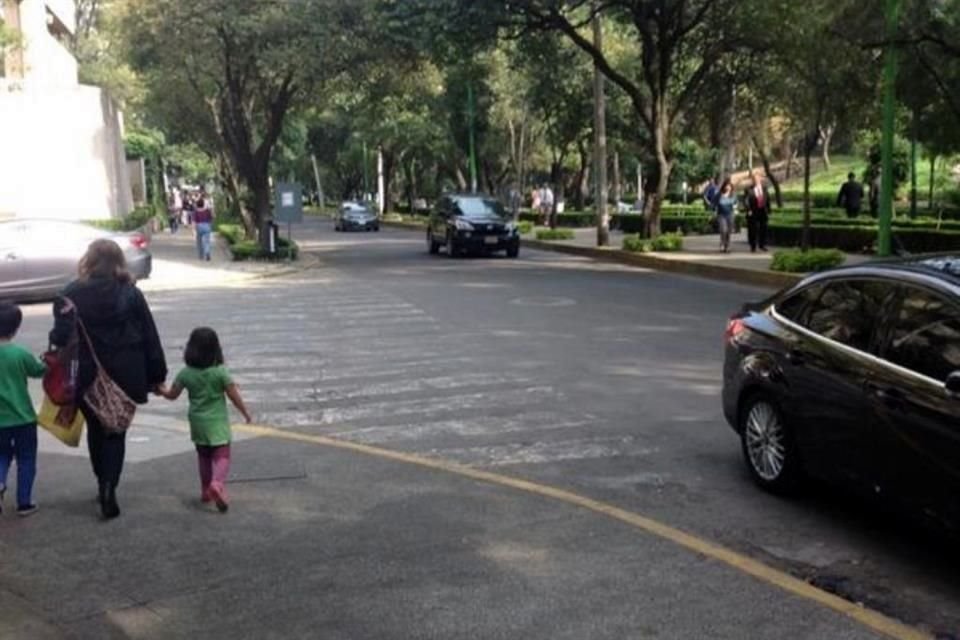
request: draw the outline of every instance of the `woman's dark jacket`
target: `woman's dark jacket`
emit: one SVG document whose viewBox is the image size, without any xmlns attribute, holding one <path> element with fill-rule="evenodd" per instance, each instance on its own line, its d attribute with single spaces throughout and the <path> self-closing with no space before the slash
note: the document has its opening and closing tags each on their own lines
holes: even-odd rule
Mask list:
<svg viewBox="0 0 960 640">
<path fill-rule="evenodd" d="M 66 287 L 61 295 L 72 300 L 96 350 L 97 356 L 106 371 L 131 399 L 140 404 L 146 403 L 149 391 L 155 386 L 164 382 L 167 375 L 167 368 L 162 347 L 151 312 L 143 295 L 135 285 L 110 278 L 91 278 L 84 281 L 75 281 Z M 54 304 L 55 325 L 50 334 L 50 342 L 57 346 L 65 346 L 70 339 L 73 327 L 73 314 L 61 314 L 64 302 L 61 297 Z M 96 368 L 86 343 L 81 335 L 79 341 L 79 364 L 77 393 L 80 398 L 94 380 Z"/>
</svg>

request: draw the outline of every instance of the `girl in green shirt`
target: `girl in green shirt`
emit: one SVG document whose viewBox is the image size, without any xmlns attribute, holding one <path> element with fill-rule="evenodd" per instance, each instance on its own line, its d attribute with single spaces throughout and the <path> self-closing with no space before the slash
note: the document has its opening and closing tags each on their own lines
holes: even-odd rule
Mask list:
<svg viewBox="0 0 960 640">
<path fill-rule="evenodd" d="M 170 400 L 176 400 L 184 389 L 188 392 L 189 404 L 188 417 L 192 440 L 196 446 L 201 484 L 201 502 L 208 503 L 213 501 L 221 512 L 227 512 L 228 503 L 225 485 L 229 473 L 231 432 L 228 412 L 225 400 L 227 396 L 247 422 L 252 420 L 238 389 L 224 365 L 224 360 L 218 336 L 212 328 L 200 327 L 191 333 L 184 355 L 186 367 L 178 373 L 172 386 L 161 388 L 158 393 Z"/>
</svg>

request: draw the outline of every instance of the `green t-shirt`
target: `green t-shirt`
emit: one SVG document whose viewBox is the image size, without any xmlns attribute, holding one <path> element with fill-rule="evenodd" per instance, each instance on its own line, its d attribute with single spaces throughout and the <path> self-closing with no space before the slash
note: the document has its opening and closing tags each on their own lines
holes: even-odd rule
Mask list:
<svg viewBox="0 0 960 640">
<path fill-rule="evenodd" d="M 27 385 L 27 378 L 41 378 L 46 370 L 45 365 L 36 357 L 22 347 L 12 343 L 0 344 L 0 428 L 20 426 L 35 423 L 37 418 Z"/>
<path fill-rule="evenodd" d="M 195 444 L 210 446 L 218 446 L 230 443 L 231 439 L 230 421 L 226 403 L 225 391 L 233 382 L 229 373 L 224 366 L 216 366 L 203 369 L 187 367 L 180 371 L 176 377 L 174 384 L 188 391 L 189 403 L 188 418 L 191 430 L 191 438 Z"/>
</svg>

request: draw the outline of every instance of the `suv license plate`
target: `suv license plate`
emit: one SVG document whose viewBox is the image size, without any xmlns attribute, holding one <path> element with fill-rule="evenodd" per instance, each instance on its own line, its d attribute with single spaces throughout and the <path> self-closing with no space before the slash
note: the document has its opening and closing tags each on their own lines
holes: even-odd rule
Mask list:
<svg viewBox="0 0 960 640">
<path fill-rule="evenodd" d="M 495 245 L 499 243 L 499 238 L 496 236 L 488 236 L 484 238 L 484 242 L 489 245 Z"/>
</svg>

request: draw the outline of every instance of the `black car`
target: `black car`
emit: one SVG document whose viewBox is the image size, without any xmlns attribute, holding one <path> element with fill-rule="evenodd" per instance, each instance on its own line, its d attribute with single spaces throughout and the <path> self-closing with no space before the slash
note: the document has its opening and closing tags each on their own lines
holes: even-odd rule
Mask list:
<svg viewBox="0 0 960 640">
<path fill-rule="evenodd" d="M 438 254 L 441 247 L 445 247 L 448 257 L 456 257 L 464 252 L 479 253 L 505 252 L 508 257 L 515 258 L 519 255 L 520 238 L 517 226 L 511 219 L 503 205 L 496 198 L 480 195 L 455 195 L 441 196 L 430 216 L 426 237 L 429 254 Z"/>
<path fill-rule="evenodd" d="M 760 486 L 775 492 L 788 492 L 807 475 L 847 486 L 954 531 L 960 528 L 960 258 L 960 254 L 846 268 L 813 276 L 759 304 L 749 305 L 730 319 L 727 327 L 722 406 L 727 420 L 740 436 L 744 457 L 751 475 Z"/>
<path fill-rule="evenodd" d="M 334 227 L 336 231 L 349 231 L 353 230 L 370 231 L 379 231 L 380 227 L 380 222 L 376 213 L 367 204 L 352 202 L 346 202 L 342 204 L 334 218 Z"/>
</svg>

